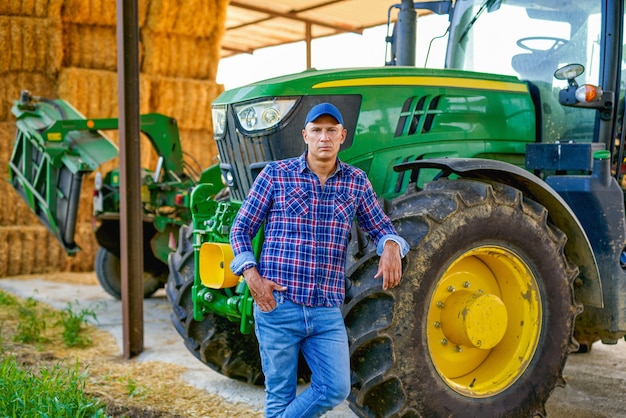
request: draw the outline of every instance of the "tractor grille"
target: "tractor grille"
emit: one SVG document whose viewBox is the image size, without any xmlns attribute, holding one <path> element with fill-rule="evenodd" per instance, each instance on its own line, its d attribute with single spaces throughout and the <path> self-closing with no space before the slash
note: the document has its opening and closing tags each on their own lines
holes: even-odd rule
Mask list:
<svg viewBox="0 0 626 418">
<path fill-rule="evenodd" d="M 306 115 L 309 109 L 316 104 L 327 101 L 335 104 L 342 110 L 345 126 L 349 133 L 342 148 L 349 147 L 352 142 L 357 119 L 361 102 L 361 97 L 357 95 L 343 95 L 339 96 L 305 96 L 300 99 L 290 114 L 274 129 L 260 135 L 245 135 L 239 127 L 233 106 L 229 105 L 227 110 L 226 133 L 223 138 L 215 138 L 220 156 L 220 165 L 222 173 L 230 189 L 231 198 L 241 201 L 245 198 L 255 178 L 267 163 L 277 160 L 299 156 L 305 151 L 305 144 L 302 137 L 302 131 Z"/>
<path fill-rule="evenodd" d="M 229 128 L 225 137 L 220 140 L 216 140 L 221 162 L 220 166 L 229 186 L 232 198 L 242 201 L 247 194 L 255 178 L 265 165 L 272 161 L 297 156 L 304 152 L 305 145 L 301 135 L 301 126 L 296 129 L 291 129 L 286 125 L 283 130 L 274 131 L 266 135 L 258 136 L 247 136 L 235 127 L 234 115 L 229 111 L 227 122 Z"/>
</svg>

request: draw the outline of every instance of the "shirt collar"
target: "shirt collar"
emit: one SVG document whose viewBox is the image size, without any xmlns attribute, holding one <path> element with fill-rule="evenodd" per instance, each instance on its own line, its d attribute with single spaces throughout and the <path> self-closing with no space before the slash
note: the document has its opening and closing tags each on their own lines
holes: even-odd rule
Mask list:
<svg viewBox="0 0 626 418">
<path fill-rule="evenodd" d="M 311 171 L 307 164 L 306 159 L 307 151 L 306 151 L 298 158 L 299 172 L 302 173 L 306 171 L 306 170 Z M 335 171 L 331 176 L 331 177 L 338 173 L 342 172 L 344 163 L 337 158 L 337 166 Z"/>
</svg>

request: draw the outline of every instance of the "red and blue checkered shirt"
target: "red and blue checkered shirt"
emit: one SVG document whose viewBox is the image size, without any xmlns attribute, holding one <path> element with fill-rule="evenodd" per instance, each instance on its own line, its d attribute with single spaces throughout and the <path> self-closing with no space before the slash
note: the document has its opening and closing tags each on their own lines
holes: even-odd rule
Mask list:
<svg viewBox="0 0 626 418">
<path fill-rule="evenodd" d="M 241 275 L 244 270 L 256 265 L 261 276 L 287 288 L 284 296 L 293 302 L 309 306 L 341 306 L 345 296 L 345 275 L 346 251 L 352 223 L 355 216 L 361 227 L 377 243 L 379 256 L 386 239 L 392 239 L 400 244 L 402 257 L 408 250 L 408 244 L 397 233 L 390 220 L 381 208 L 371 185 L 364 171 L 338 161 L 338 168 L 322 187 L 318 177 L 308 168 L 304 154 L 300 157 L 270 163 L 259 174 L 236 216 L 230 235 L 230 240 L 235 256 L 230 268 L 237 275 Z M 265 239 L 258 264 L 255 260 L 251 241 L 265 220 Z"/>
</svg>

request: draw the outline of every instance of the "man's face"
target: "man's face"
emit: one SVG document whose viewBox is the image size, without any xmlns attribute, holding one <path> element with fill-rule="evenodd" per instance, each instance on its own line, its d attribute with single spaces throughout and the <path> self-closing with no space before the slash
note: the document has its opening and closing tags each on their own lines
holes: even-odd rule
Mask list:
<svg viewBox="0 0 626 418">
<path fill-rule="evenodd" d="M 308 147 L 308 152 L 310 156 L 319 160 L 335 160 L 341 145 L 345 140 L 347 131 L 339 124 L 335 118 L 329 115 L 322 115 L 314 121 L 307 124 L 305 128 L 302 132 L 304 140 Z"/>
</svg>

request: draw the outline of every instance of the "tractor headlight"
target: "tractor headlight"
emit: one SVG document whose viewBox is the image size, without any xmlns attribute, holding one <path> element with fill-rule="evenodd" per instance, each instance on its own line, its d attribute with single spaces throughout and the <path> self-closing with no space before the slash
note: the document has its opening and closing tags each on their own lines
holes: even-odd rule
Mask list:
<svg viewBox="0 0 626 418">
<path fill-rule="evenodd" d="M 253 107 L 247 107 L 238 112 L 238 116 L 241 123 L 246 130 L 253 130 L 257 127 L 258 118 L 256 109 Z"/>
<path fill-rule="evenodd" d="M 244 131 L 251 132 L 265 130 L 272 128 L 277 125 L 280 121 L 284 119 L 296 103 L 296 99 L 278 99 L 276 100 L 270 100 L 242 105 L 236 105 L 235 110 L 240 124 Z"/>
<path fill-rule="evenodd" d="M 218 137 L 222 137 L 225 133 L 226 117 L 226 105 L 215 105 L 212 109 L 212 120 L 213 124 L 214 136 Z"/>
</svg>

